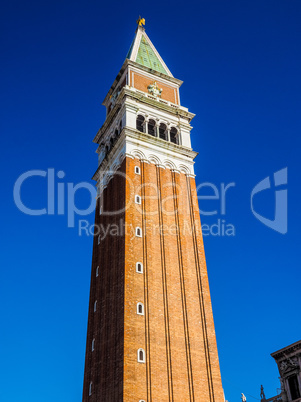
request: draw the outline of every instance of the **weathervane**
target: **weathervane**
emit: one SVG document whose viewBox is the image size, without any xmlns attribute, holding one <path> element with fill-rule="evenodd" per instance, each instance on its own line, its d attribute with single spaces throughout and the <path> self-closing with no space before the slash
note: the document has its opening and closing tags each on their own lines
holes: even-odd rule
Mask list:
<svg viewBox="0 0 301 402">
<path fill-rule="evenodd" d="M 137 21 L 136 20 L 137 25 L 142 27 L 142 25 L 145 25 L 145 20 L 143 17 L 142 19 L 140 15 Z"/>
</svg>

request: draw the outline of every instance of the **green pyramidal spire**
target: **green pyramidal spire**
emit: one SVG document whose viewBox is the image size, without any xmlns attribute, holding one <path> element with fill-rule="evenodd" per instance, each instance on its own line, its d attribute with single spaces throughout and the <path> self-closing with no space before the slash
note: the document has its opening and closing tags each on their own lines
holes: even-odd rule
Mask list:
<svg viewBox="0 0 301 402">
<path fill-rule="evenodd" d="M 173 77 L 163 60 L 150 40 L 142 26 L 138 26 L 135 37 L 132 43 L 128 53 L 126 57 L 127 58 L 139 64 L 149 68 L 158 72 Z"/>
<path fill-rule="evenodd" d="M 152 49 L 150 45 L 146 39 L 144 35 L 142 35 L 138 52 L 136 59 L 136 62 L 140 64 L 150 68 L 164 74 L 168 75 L 161 62 Z"/>
</svg>

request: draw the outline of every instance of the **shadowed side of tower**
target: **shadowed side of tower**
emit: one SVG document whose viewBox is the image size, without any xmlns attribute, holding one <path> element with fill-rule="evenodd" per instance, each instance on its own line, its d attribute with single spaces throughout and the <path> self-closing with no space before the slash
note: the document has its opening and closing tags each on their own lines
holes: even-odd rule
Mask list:
<svg viewBox="0 0 301 402">
<path fill-rule="evenodd" d="M 179 88 L 182 82 L 174 78 L 148 37 L 143 27 L 139 25 L 126 60 L 104 101 L 107 111 L 106 121 L 93 140 L 98 144 L 99 166 L 94 176 L 99 191 L 96 211 L 88 326 L 83 401 L 104 402 L 135 401 L 220 402 L 224 401 L 218 357 L 207 273 L 193 167 L 196 154 L 191 148 L 190 135 L 190 121 L 195 116 L 180 104 Z"/>
<path fill-rule="evenodd" d="M 86 347 L 85 370 L 83 400 L 100 401 L 121 401 L 123 397 L 123 367 L 124 333 L 124 282 L 125 248 L 124 235 L 115 235 L 116 228 L 124 221 L 124 212 L 117 212 L 124 210 L 125 200 L 125 180 L 122 174 L 125 170 L 125 160 L 119 170 L 120 176 L 115 175 L 114 180 L 109 182 L 107 188 L 103 191 L 102 198 L 97 200 L 95 219 L 95 232 L 93 249 L 89 311 L 88 316 L 88 326 Z M 93 393 L 89 399 L 90 382 L 93 384 Z M 106 213 L 100 214 L 102 208 Z M 108 233 L 104 231 L 109 228 Z"/>
</svg>

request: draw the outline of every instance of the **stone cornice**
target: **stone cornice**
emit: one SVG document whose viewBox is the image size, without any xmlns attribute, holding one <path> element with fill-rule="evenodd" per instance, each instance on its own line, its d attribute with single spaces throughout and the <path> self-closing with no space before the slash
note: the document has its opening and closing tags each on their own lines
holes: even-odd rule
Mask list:
<svg viewBox="0 0 301 402">
<path fill-rule="evenodd" d="M 149 163 L 154 163 L 158 166 L 164 168 L 168 168 L 177 173 L 183 172 L 190 177 L 194 177 L 193 169 L 192 167 L 194 158 L 199 154 L 190 148 L 174 144 L 130 128 L 125 127 L 122 131 L 118 139 L 113 148 L 99 166 L 91 179 L 99 181 L 102 173 L 103 178 L 112 171 L 115 171 L 121 164 L 125 156 L 133 158 L 135 157 L 139 158 L 142 162 Z M 163 150 L 164 156 L 163 161 L 158 154 L 154 159 L 155 148 Z M 135 148 L 130 153 L 127 147 L 131 148 L 134 143 Z M 152 154 L 152 156 L 148 157 L 147 152 Z M 139 144 L 143 144 L 142 148 Z"/>
<path fill-rule="evenodd" d="M 105 171 L 109 170 L 113 160 L 120 151 L 124 144 L 125 137 L 123 133 L 124 132 L 122 132 L 115 145 L 111 152 L 110 152 L 98 167 L 93 176 L 92 175 L 92 180 L 98 180 L 98 175 L 100 171 Z M 122 158 L 121 157 L 120 162 L 121 163 L 122 162 Z"/>
<path fill-rule="evenodd" d="M 271 356 L 276 360 L 277 360 L 283 357 L 287 357 L 287 355 L 292 353 L 296 353 L 296 351 L 300 351 L 301 354 L 301 341 L 299 341 L 275 352 L 271 353 Z"/>
<path fill-rule="evenodd" d="M 126 136 L 136 140 L 140 140 L 154 146 L 160 147 L 161 149 L 173 151 L 182 156 L 193 159 L 199 154 L 190 148 L 179 145 L 173 143 L 150 135 L 145 133 L 140 132 L 140 131 L 125 127 L 124 131 Z"/>
<path fill-rule="evenodd" d="M 104 105 L 113 92 L 120 81 L 121 78 L 127 67 L 130 66 L 146 72 L 161 78 L 167 81 L 168 81 L 172 82 L 180 87 L 183 83 L 184 82 L 180 80 L 175 78 L 161 73 L 142 65 L 128 59 L 126 59 L 123 64 L 111 87 L 106 96 L 103 102 Z"/>
<path fill-rule="evenodd" d="M 188 109 L 178 105 L 159 99 L 161 98 L 155 99 L 148 94 L 128 88 L 124 88 L 125 94 L 130 98 L 136 100 L 140 102 L 162 110 L 170 113 L 174 115 L 186 118 L 190 121 L 195 117 L 195 114 L 188 111 Z"/>
<path fill-rule="evenodd" d="M 118 113 L 123 102 L 123 98 L 126 97 L 154 107 L 170 113 L 174 115 L 186 118 L 191 121 L 195 114 L 191 113 L 180 106 L 174 105 L 172 106 L 149 97 L 145 94 L 136 91 L 129 88 L 124 87 L 118 97 L 116 103 L 114 107 L 110 112 L 105 121 L 103 125 L 98 131 L 96 135 L 93 140 L 93 142 L 98 143 L 102 135 L 106 131 L 117 114 Z M 126 104 L 126 107 L 135 107 L 132 105 Z"/>
<path fill-rule="evenodd" d="M 154 100 L 149 94 L 145 93 L 139 91 L 139 92 L 134 89 L 124 87 L 123 89 L 125 94 L 132 99 L 138 100 L 141 102 L 152 106 L 168 112 L 175 115 L 179 115 L 182 117 L 186 117 L 190 122 L 195 116 L 195 114 L 188 111 L 188 109 L 178 105 L 170 103 L 171 102 L 164 101 L 159 98 Z"/>
<path fill-rule="evenodd" d="M 104 123 L 97 133 L 93 140 L 94 143 L 99 143 L 99 140 L 103 134 L 108 128 L 116 116 L 119 112 L 121 108 L 121 104 L 122 104 L 120 94 L 113 109 L 110 112 L 106 118 L 106 119 Z"/>
<path fill-rule="evenodd" d="M 120 81 L 121 78 L 128 64 L 126 58 L 126 60 L 122 66 L 113 83 L 105 98 L 102 103 L 102 105 L 105 105 L 107 101 L 113 92 Z"/>
<path fill-rule="evenodd" d="M 171 82 L 175 84 L 179 87 L 183 84 L 183 81 L 159 72 L 155 70 L 149 68 L 133 61 L 129 60 L 127 60 L 128 62 L 127 64 L 138 70 L 142 70 L 146 72 L 161 78 L 167 81 Z"/>
</svg>

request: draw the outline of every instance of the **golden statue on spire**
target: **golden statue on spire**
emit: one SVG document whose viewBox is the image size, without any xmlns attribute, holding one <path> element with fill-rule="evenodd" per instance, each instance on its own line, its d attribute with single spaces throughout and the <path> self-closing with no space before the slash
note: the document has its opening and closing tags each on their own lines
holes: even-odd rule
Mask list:
<svg viewBox="0 0 301 402">
<path fill-rule="evenodd" d="M 145 20 L 143 17 L 142 19 L 140 15 L 137 21 L 136 20 L 137 24 L 137 25 L 142 27 L 142 25 L 145 25 Z"/>
</svg>

